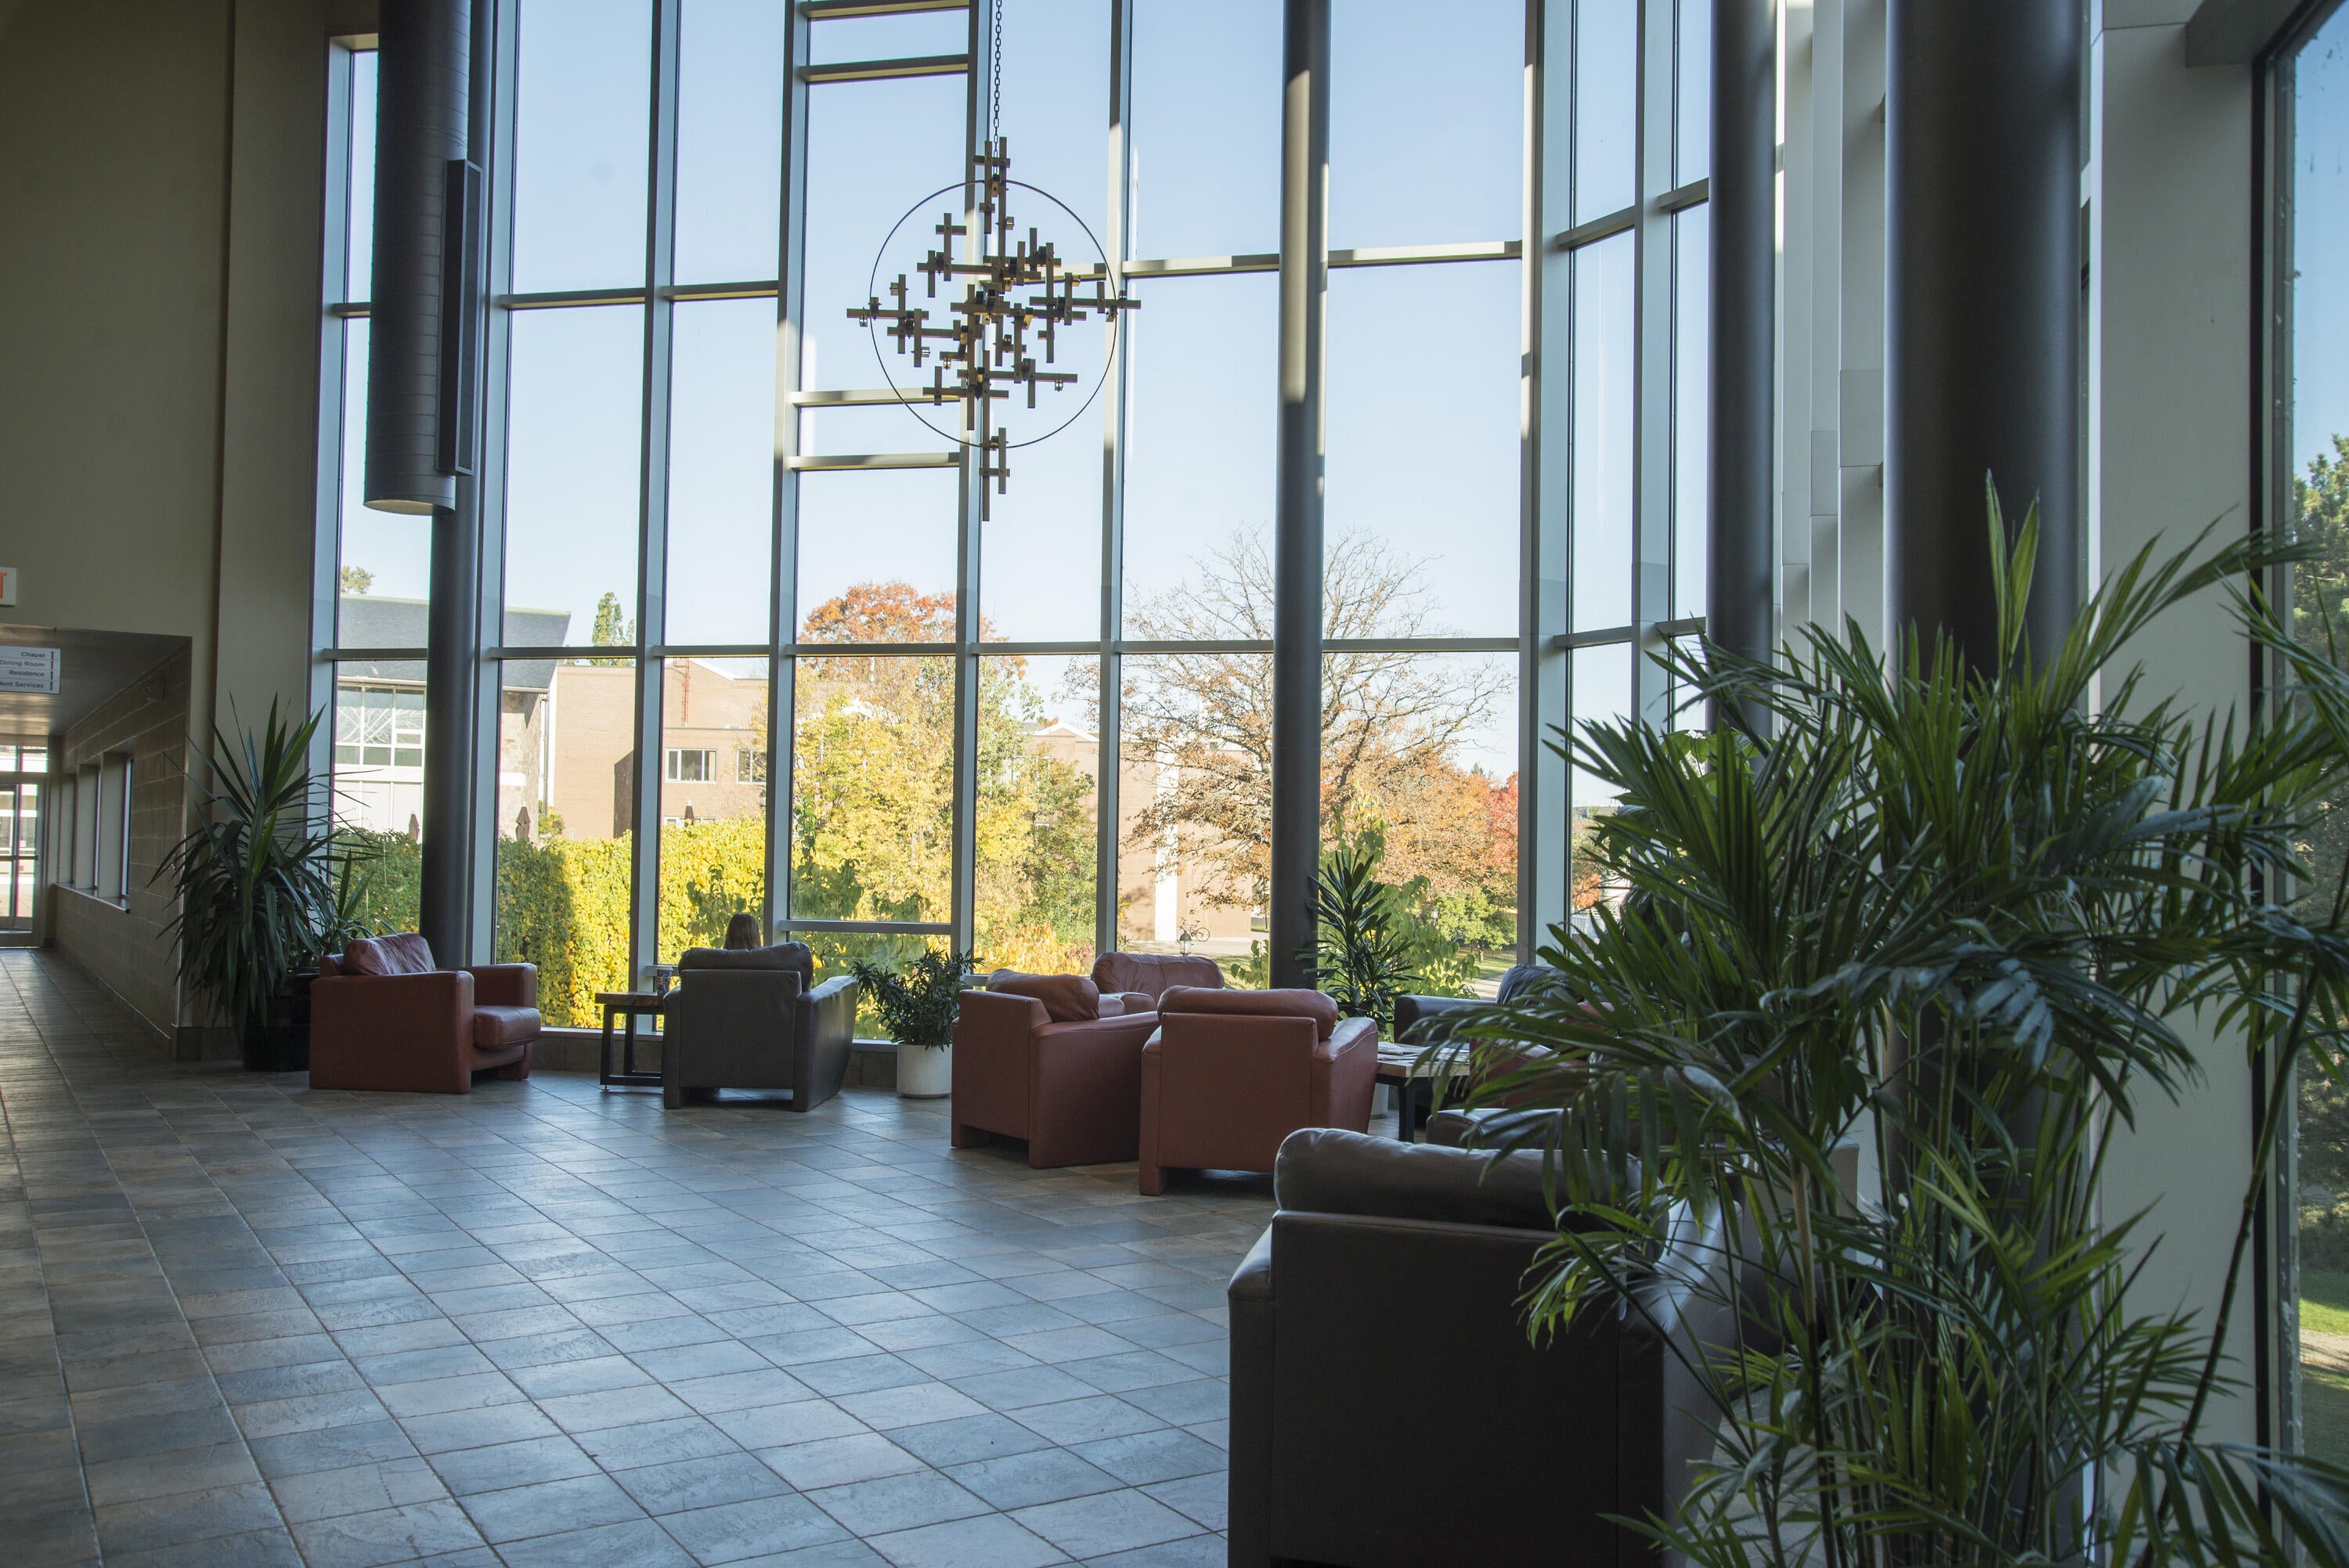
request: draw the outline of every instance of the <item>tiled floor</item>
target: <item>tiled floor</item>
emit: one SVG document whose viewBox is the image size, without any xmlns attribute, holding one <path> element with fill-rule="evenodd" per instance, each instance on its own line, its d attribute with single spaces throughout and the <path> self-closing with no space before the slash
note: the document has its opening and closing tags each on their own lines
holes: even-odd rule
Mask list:
<svg viewBox="0 0 2349 1568">
<path fill-rule="evenodd" d="M 548 1565 L 773 1563 L 956 1568 L 1221 1563 L 1225 1490 L 1225 1279 L 1270 1212 L 1267 1182 L 1205 1178 L 1157 1200 L 1138 1197 L 1129 1167 L 1032 1173 L 1013 1149 L 951 1152 L 942 1108 L 854 1090 L 804 1118 L 764 1103 L 664 1113 L 655 1094 L 602 1094 L 591 1078 L 543 1074 L 523 1085 L 484 1079 L 470 1098 L 309 1093 L 303 1079 L 169 1064 L 78 970 L 52 957 L 9 951 L 0 964 L 0 1563 Z"/>
</svg>

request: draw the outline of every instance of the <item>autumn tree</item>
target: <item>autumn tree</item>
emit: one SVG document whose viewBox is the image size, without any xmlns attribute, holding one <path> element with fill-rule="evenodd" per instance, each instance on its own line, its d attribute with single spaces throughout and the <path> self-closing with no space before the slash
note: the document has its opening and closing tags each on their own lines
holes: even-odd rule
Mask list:
<svg viewBox="0 0 2349 1568">
<path fill-rule="evenodd" d="M 607 591 L 600 597 L 592 624 L 591 639 L 593 645 L 601 647 L 632 647 L 635 641 L 633 622 L 623 617 L 621 602 L 617 593 Z M 615 665 L 626 662 L 620 658 L 602 657 L 585 661 L 591 664 Z"/>
<path fill-rule="evenodd" d="M 955 662 L 950 655 L 867 654 L 845 650 L 802 656 L 796 663 L 793 814 L 794 903 L 802 914 L 866 920 L 944 921 L 950 907 Z M 976 921 L 982 961 L 1022 967 L 1048 962 L 1065 966 L 1092 936 L 1092 781 L 1082 770 L 1037 751 L 1030 739 L 1043 716 L 1023 657 L 1005 655 L 980 659 L 977 710 Z M 950 644 L 956 633 L 953 594 L 920 593 L 903 583 L 858 584 L 808 614 L 804 643 Z"/>
<path fill-rule="evenodd" d="M 1387 880 L 1421 884 L 1423 900 L 1458 937 L 1501 941 L 1516 898 L 1516 777 L 1498 781 L 1460 765 L 1459 752 L 1489 722 L 1514 673 L 1492 662 L 1404 652 L 1334 649 L 1323 657 L 1321 789 L 1324 832 L 1375 824 L 1384 831 Z M 1206 870 L 1210 899 L 1226 905 L 1260 905 L 1268 894 L 1272 743 L 1272 659 L 1264 653 L 1208 652 L 1126 656 L 1122 685 L 1122 754 L 1136 804 L 1134 830 L 1143 841 L 1171 843 L 1183 864 Z M 1273 634 L 1274 569 L 1261 534 L 1237 531 L 1201 562 L 1191 581 L 1138 603 L 1128 615 L 1136 640 L 1208 643 L 1268 642 Z M 1408 639 L 1443 634 L 1417 578 L 1422 562 L 1404 558 L 1374 536 L 1352 531 L 1333 536 L 1325 569 L 1324 640 Z M 1083 690 L 1098 710 L 1098 690 Z"/>
</svg>

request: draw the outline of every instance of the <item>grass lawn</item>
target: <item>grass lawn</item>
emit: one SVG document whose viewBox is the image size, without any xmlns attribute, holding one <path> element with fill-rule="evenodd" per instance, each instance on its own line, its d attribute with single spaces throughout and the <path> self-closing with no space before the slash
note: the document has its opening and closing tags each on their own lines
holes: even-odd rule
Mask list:
<svg viewBox="0 0 2349 1568">
<path fill-rule="evenodd" d="M 2337 1462 L 2349 1462 L 2349 1377 L 2325 1367 L 2303 1363 L 2302 1389 L 2306 1451 L 2313 1456 Z M 2349 1336 L 2349 1274 L 2303 1269 L 2302 1279 L 2301 1325 L 2306 1332 Z"/>
</svg>

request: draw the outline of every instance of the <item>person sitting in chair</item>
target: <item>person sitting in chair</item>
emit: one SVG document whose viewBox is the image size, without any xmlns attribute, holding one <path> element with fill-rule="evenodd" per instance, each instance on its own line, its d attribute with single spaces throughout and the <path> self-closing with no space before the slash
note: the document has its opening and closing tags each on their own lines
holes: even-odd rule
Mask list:
<svg viewBox="0 0 2349 1568">
<path fill-rule="evenodd" d="M 760 918 L 754 912 L 737 912 L 730 920 L 722 945 L 727 950 L 755 950 L 766 945 Z"/>
</svg>

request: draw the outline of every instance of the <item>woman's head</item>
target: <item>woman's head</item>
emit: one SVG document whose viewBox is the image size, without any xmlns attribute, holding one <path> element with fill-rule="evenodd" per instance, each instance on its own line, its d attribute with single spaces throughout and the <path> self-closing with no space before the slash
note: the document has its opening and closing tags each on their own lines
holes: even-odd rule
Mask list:
<svg viewBox="0 0 2349 1568">
<path fill-rule="evenodd" d="M 728 950 L 754 950 L 765 944 L 760 916 L 748 911 L 737 913 L 730 917 L 722 945 Z"/>
</svg>

